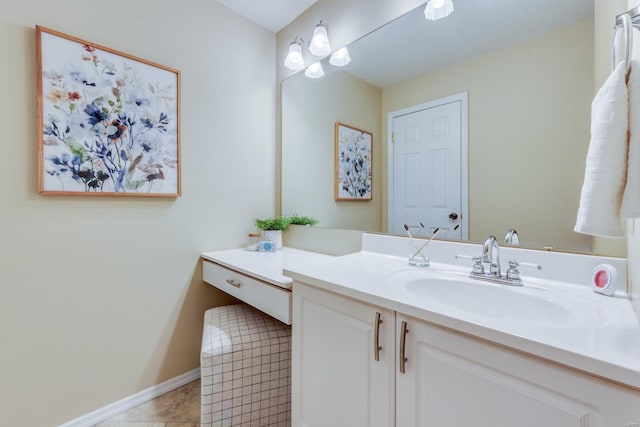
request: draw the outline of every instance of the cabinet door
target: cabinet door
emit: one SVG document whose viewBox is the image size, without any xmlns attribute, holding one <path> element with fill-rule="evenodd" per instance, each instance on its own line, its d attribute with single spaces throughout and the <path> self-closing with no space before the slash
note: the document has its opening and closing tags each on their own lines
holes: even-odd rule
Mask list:
<svg viewBox="0 0 640 427">
<path fill-rule="evenodd" d="M 295 282 L 293 288 L 292 357 L 292 425 L 298 427 L 367 427 L 372 426 L 388 427 L 394 425 L 394 344 L 395 316 L 393 312 L 372 306 Z M 379 338 L 379 361 L 375 360 L 374 347 L 377 313 L 380 313 Z"/>
<path fill-rule="evenodd" d="M 465 427 L 469 426 L 490 427 L 591 427 L 630 426 L 640 421 L 640 394 L 572 370 L 482 341 L 434 326 L 419 320 L 397 314 L 397 328 L 400 335 L 402 322 L 407 322 L 406 347 L 406 373 L 397 373 L 397 427 L 430 426 Z"/>
</svg>

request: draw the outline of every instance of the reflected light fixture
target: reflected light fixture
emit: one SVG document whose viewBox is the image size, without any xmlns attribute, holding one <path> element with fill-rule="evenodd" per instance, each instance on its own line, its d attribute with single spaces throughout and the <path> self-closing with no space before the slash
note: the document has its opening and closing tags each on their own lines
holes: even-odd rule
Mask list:
<svg viewBox="0 0 640 427">
<path fill-rule="evenodd" d="M 452 0 L 429 0 L 426 5 L 424 12 L 427 20 L 437 20 L 445 17 L 451 14 L 454 10 Z"/>
<path fill-rule="evenodd" d="M 331 53 L 331 49 L 326 28 L 321 20 L 314 30 L 312 39 L 309 45 L 309 51 L 315 56 L 325 56 Z"/>
<path fill-rule="evenodd" d="M 302 53 L 301 44 L 302 40 L 299 41 L 297 38 L 290 44 L 288 53 L 285 59 L 284 65 L 291 70 L 295 71 L 299 71 L 305 67 L 304 60 Z"/>
<path fill-rule="evenodd" d="M 310 78 L 319 78 L 323 76 L 324 76 L 324 71 L 321 63 L 320 62 L 316 62 L 308 67 L 305 71 L 305 76 L 309 77 Z"/>
<path fill-rule="evenodd" d="M 338 66 L 344 66 L 348 64 L 351 60 L 347 47 L 343 47 L 332 54 L 329 61 L 331 65 Z"/>
</svg>

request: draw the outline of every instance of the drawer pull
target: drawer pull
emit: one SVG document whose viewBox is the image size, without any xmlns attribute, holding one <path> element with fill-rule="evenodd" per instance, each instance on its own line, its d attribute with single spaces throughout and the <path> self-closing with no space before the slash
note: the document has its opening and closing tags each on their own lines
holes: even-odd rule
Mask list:
<svg viewBox="0 0 640 427">
<path fill-rule="evenodd" d="M 406 373 L 406 367 L 405 365 L 408 360 L 405 355 L 406 353 L 406 336 L 409 331 L 407 326 L 407 322 L 402 321 L 401 325 L 400 342 L 400 352 L 399 363 L 400 361 L 399 367 L 400 373 Z"/>
<path fill-rule="evenodd" d="M 226 282 L 231 285 L 237 288 L 240 288 L 241 284 L 241 283 L 233 279 L 226 279 Z"/>
<path fill-rule="evenodd" d="M 374 347 L 374 357 L 375 361 L 380 361 L 380 350 L 382 350 L 379 339 L 380 337 L 380 324 L 383 323 L 383 322 L 381 318 L 381 314 L 378 312 L 376 312 L 375 321 Z"/>
</svg>

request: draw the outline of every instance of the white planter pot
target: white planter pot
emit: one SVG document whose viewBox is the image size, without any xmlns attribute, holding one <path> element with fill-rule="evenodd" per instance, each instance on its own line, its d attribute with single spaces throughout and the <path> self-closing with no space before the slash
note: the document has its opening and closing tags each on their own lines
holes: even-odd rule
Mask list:
<svg viewBox="0 0 640 427">
<path fill-rule="evenodd" d="M 262 240 L 273 242 L 277 250 L 282 248 L 282 231 L 280 230 L 263 230 L 262 233 Z"/>
</svg>

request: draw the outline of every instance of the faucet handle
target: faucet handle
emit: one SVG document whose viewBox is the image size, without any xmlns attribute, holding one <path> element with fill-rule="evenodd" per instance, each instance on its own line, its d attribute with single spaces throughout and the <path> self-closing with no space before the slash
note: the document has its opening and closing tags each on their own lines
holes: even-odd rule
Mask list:
<svg viewBox="0 0 640 427">
<path fill-rule="evenodd" d="M 515 246 L 519 246 L 520 244 L 518 232 L 514 229 L 510 229 L 506 232 L 505 236 L 504 241 L 505 244 Z"/>
<path fill-rule="evenodd" d="M 508 279 L 514 279 L 512 280 L 520 279 L 520 274 L 518 269 L 519 265 L 517 261 L 513 259 L 512 258 L 509 262 L 509 267 L 506 273 L 507 280 Z"/>
<path fill-rule="evenodd" d="M 472 258 L 474 262 L 473 268 L 472 269 L 473 273 L 482 274 L 484 273 L 484 267 L 482 263 L 482 258 L 481 256 L 477 256 Z"/>
</svg>

